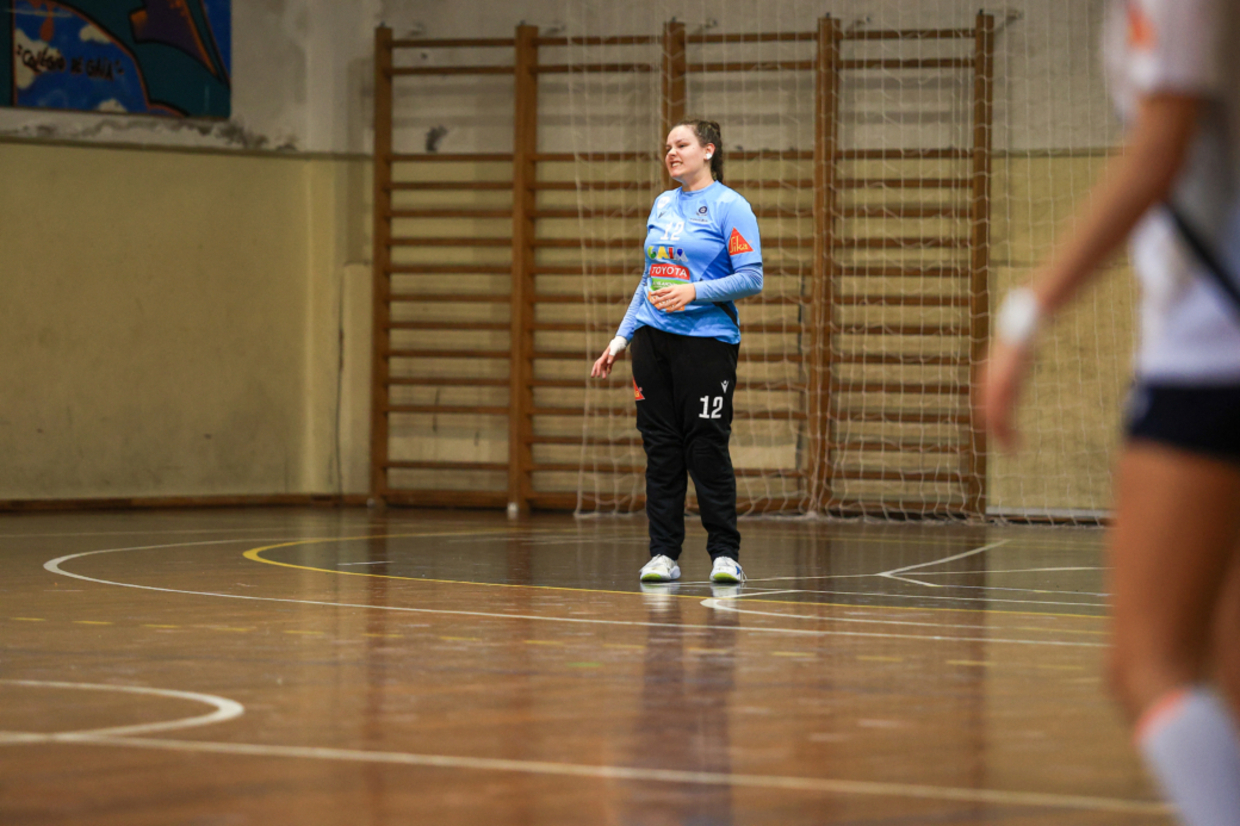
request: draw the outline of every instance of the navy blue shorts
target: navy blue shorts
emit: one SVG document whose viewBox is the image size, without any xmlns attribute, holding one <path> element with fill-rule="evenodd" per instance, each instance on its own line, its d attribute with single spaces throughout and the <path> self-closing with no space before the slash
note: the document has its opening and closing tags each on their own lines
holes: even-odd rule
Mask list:
<svg viewBox="0 0 1240 826">
<path fill-rule="evenodd" d="M 1128 400 L 1126 416 L 1126 434 L 1128 439 L 1155 442 L 1240 465 L 1240 384 L 1203 386 L 1138 381 L 1133 387 Z"/>
</svg>

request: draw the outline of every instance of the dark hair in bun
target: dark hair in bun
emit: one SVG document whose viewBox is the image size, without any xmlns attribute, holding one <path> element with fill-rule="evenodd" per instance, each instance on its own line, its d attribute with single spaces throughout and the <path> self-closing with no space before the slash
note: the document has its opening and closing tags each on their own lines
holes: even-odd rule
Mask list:
<svg viewBox="0 0 1240 826">
<path fill-rule="evenodd" d="M 701 146 L 713 144 L 715 149 L 710 161 L 710 167 L 713 179 L 720 182 L 724 182 L 724 155 L 720 125 L 714 121 L 702 119 L 684 119 L 672 127 L 687 126 L 692 128 Z"/>
</svg>

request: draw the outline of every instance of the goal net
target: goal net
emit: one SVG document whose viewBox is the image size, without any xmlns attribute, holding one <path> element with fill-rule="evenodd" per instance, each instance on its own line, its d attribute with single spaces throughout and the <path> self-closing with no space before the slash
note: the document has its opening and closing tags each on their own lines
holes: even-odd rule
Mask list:
<svg viewBox="0 0 1240 826">
<path fill-rule="evenodd" d="M 961 2 L 853 2 L 821 3 L 743 1 L 690 4 L 593 1 L 562 4 L 559 38 L 540 47 L 539 63 L 559 67 L 540 79 L 540 153 L 566 153 L 564 162 L 540 164 L 539 208 L 564 219 L 538 232 L 566 243 L 539 250 L 540 292 L 581 294 L 581 303 L 550 304 L 542 316 L 546 340 L 574 314 L 585 326 L 583 358 L 594 359 L 614 334 L 641 275 L 645 217 L 665 182 L 660 151 L 667 125 L 685 115 L 713 119 L 722 125 L 727 183 L 752 203 L 761 229 L 766 280 L 763 294 L 740 302 L 742 341 L 732 447 L 742 513 L 979 516 L 1072 520 L 1094 518 L 1109 504 L 1109 463 L 1132 346 L 1134 289 L 1128 277 L 1104 278 L 1048 333 L 1020 415 L 1024 449 L 1010 458 L 989 447 L 969 404 L 994 307 L 1009 287 L 1027 280 L 1068 227 L 1065 223 L 1119 140 L 1098 55 L 1103 4 L 1031 0 L 986 10 Z M 563 461 L 575 460 L 578 510 L 587 513 L 628 512 L 642 504 L 644 463 L 627 361 L 605 382 L 585 382 L 579 443 L 554 446 Z"/>
</svg>

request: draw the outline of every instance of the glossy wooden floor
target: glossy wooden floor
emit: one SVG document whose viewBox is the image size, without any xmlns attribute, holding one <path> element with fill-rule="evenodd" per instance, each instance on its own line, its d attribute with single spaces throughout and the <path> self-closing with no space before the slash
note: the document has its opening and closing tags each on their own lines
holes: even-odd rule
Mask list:
<svg viewBox="0 0 1240 826">
<path fill-rule="evenodd" d="M 93 825 L 379 824 L 836 824 L 1168 824 L 1099 680 L 1107 633 L 1100 531 L 760 520 L 743 523 L 746 587 L 711 590 L 701 529 L 689 533 L 680 587 L 640 588 L 635 575 L 646 556 L 644 522 L 547 516 L 519 525 L 482 513 L 253 510 L 29 515 L 0 517 L 0 823 Z"/>
</svg>

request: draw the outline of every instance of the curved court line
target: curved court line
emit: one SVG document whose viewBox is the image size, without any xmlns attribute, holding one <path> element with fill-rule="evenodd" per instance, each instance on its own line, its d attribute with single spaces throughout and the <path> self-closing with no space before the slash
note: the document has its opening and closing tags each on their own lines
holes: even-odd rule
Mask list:
<svg viewBox="0 0 1240 826">
<path fill-rule="evenodd" d="M 238 540 L 214 540 L 205 542 L 94 550 L 62 556 L 44 563 L 44 568 L 52 573 L 92 583 L 165 593 L 288 604 L 318 605 L 336 608 L 389 611 L 407 613 L 506 619 L 522 619 L 532 621 L 648 628 L 655 627 L 672 627 L 680 629 L 709 629 L 726 627 L 707 624 L 684 624 L 533 615 L 512 613 L 423 608 L 338 602 L 197 591 L 106 580 L 66 571 L 61 565 L 72 560 L 94 555 L 172 547 L 228 543 Z M 940 636 L 807 629 L 725 626 L 730 630 L 779 635 L 817 637 L 836 636 L 933 641 L 1007 643 L 1027 645 L 1049 645 L 1075 647 L 1093 647 L 1088 643 L 1030 640 L 1014 640 Z M 335 541 L 339 538 L 321 538 L 317 540 L 299 540 L 299 542 Z M 360 572 L 339 572 L 347 575 L 374 576 Z M 701 604 L 706 605 L 714 600 L 707 599 Z M 433 536 L 428 533 L 414 536 Z"/>
<path fill-rule="evenodd" d="M 214 706 L 214 711 L 197 716 L 169 721 L 76 731 L 51 733 L 17 732 L 0 732 L 0 742 L 51 742 L 72 741 L 84 738 L 108 738 L 175 730 L 213 724 L 233 719 L 244 714 L 244 706 L 230 699 L 203 693 L 135 686 L 32 680 L 0 679 L 0 684 L 44 688 L 117 692 L 187 700 Z"/>
<path fill-rule="evenodd" d="M 264 558 L 261 553 L 274 549 L 321 542 L 354 540 L 360 537 L 329 537 L 302 539 L 247 550 L 242 556 L 255 562 L 300 570 L 339 575 L 356 576 L 430 583 L 475 585 L 484 587 L 529 588 L 587 593 L 632 594 L 637 592 L 560 586 L 496 583 L 414 577 L 359 571 L 348 571 L 289 563 Z M 1050 612 L 1016 611 L 968 608 L 955 608 L 890 606 L 868 606 L 876 609 L 902 611 L 914 610 L 927 611 L 964 611 L 976 613 L 1092 619 L 1102 619 L 1098 616 Z M 794 589 L 778 593 L 806 593 L 950 600 L 964 601 L 972 598 L 934 597 L 916 597 L 878 592 L 843 592 Z M 1091 603 L 1069 602 L 1055 602 L 1043 600 L 989 600 L 1014 604 L 1105 607 Z M 971 555 L 1012 540 L 1002 540 L 994 544 L 923 564 L 938 564 Z M 359 538 L 416 538 L 441 534 L 393 534 L 368 536 Z M 837 578 L 869 578 L 883 576 L 883 572 L 867 574 L 843 575 Z M 767 578 L 750 578 L 747 582 L 758 582 L 785 579 L 802 579 L 798 577 L 771 577 Z M 668 594 L 679 599 L 699 599 L 697 595 L 683 594 Z M 790 601 L 750 599 L 778 604 L 797 604 Z M 846 604 L 827 603 L 815 603 L 831 607 L 857 607 Z M 684 582 L 680 584 L 711 584 L 707 582 L 697 583 Z M 469 535 L 470 531 L 461 533 L 448 535 Z M 829 577 L 806 577 L 811 578 L 833 578 Z"/>
<path fill-rule="evenodd" d="M 771 775 L 733 774 L 474 757 L 355 750 L 334 748 L 91 736 L 75 737 L 73 743 L 260 757 L 278 757 L 503 772 L 582 778 L 771 789 L 817 793 L 905 798 L 1075 810 L 1147 816 L 1166 816 L 1172 812 L 1166 805 L 1157 802 L 1034 792 L 1027 792 Z"/>
<path fill-rule="evenodd" d="M 355 576 L 440 584 L 466 584 L 484 587 L 551 590 L 584 593 L 628 594 L 633 593 L 567 586 L 536 585 L 466 581 L 404 576 L 391 574 L 377 574 L 365 571 L 348 571 L 295 564 L 265 558 L 260 555 L 264 552 L 289 547 L 335 541 L 343 542 L 361 539 L 416 538 L 451 536 L 466 536 L 509 532 L 509 529 L 490 531 L 461 531 L 446 533 L 418 534 L 397 534 L 356 537 L 319 538 L 301 539 L 251 549 L 243 553 L 244 557 L 252 561 L 280 567 L 346 576 Z"/>
</svg>

